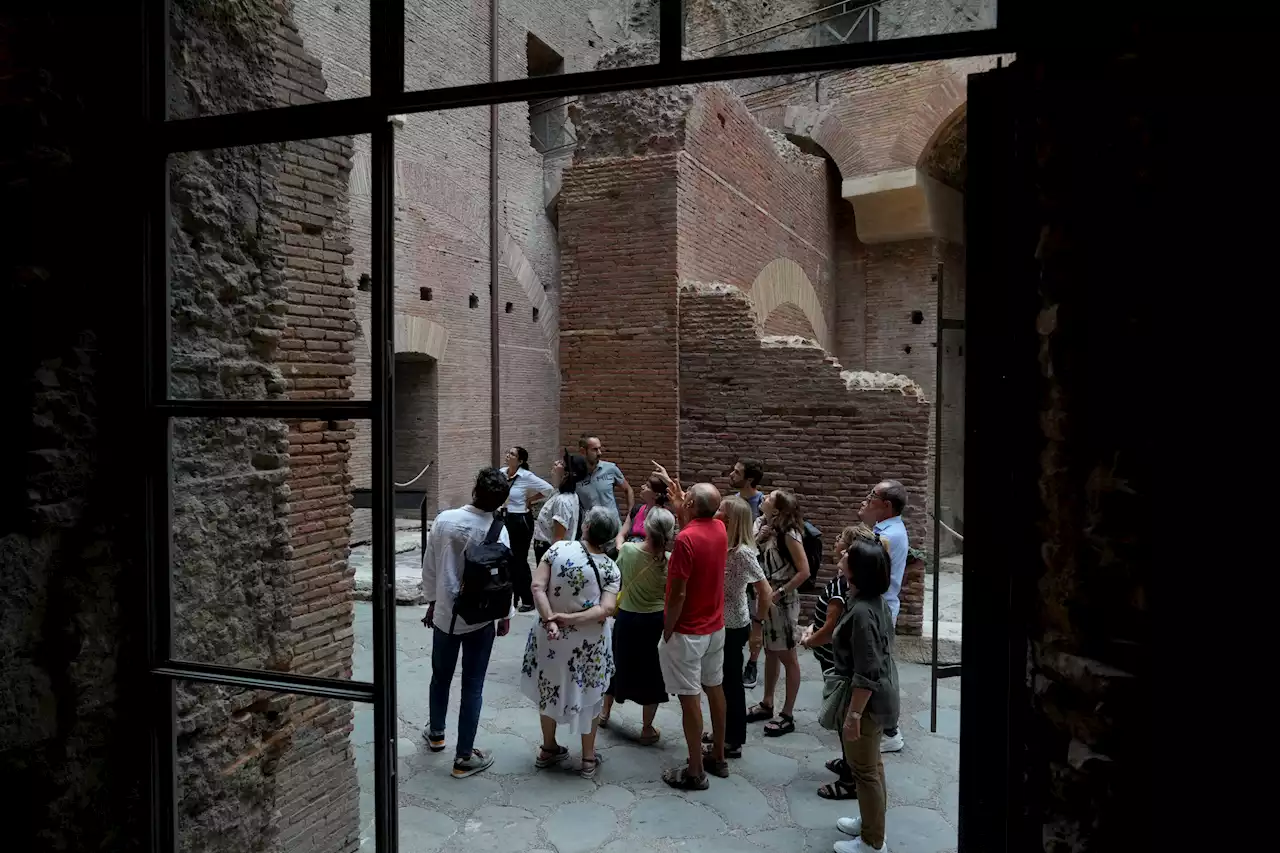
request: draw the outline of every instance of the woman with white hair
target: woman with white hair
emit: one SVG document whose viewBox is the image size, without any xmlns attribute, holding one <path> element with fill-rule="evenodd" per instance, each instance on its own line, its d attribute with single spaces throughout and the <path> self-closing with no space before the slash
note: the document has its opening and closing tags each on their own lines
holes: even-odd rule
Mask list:
<svg viewBox="0 0 1280 853">
<path fill-rule="evenodd" d="M 676 532 L 674 515 L 661 504 L 648 507 L 643 521 L 645 536 L 641 543 L 627 542 L 621 546 L 617 562 L 622 576 L 622 587 L 615 620 L 613 642 L 616 672 L 606 693 L 599 725 L 607 728 L 613 703 L 632 701 L 642 706 L 642 727 L 638 740 L 641 745 L 649 746 L 658 742 L 661 733 L 652 725 L 658 706 L 669 699 L 664 683 L 658 649 L 664 626 L 664 603 L 668 560 Z"/>
<path fill-rule="evenodd" d="M 615 513 L 601 506 L 588 510 L 582 523 L 582 540 L 562 540 L 553 544 L 540 561 L 533 578 L 532 593 L 540 621 L 531 628 L 522 667 L 522 691 L 539 706 L 543 739 L 535 764 L 540 770 L 563 762 L 569 750 L 556 742 L 556 730 L 560 724 L 582 737 L 582 777 L 592 779 L 600 761 L 594 747 L 598 719 L 604 704 L 604 695 L 615 670 L 608 617 L 613 614 L 621 579 L 619 568 L 604 552 L 617 535 L 618 521 Z"/>
</svg>

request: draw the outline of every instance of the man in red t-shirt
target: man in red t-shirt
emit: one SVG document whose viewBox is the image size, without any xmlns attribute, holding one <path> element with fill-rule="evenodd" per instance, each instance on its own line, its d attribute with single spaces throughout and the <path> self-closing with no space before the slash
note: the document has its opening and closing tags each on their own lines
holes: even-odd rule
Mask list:
<svg viewBox="0 0 1280 853">
<path fill-rule="evenodd" d="M 689 755 L 688 766 L 669 769 L 662 776 L 670 786 L 684 790 L 704 790 L 709 786 L 707 771 L 726 778 L 729 774 L 724 749 L 726 703 L 722 687 L 724 650 L 724 576 L 727 553 L 727 537 L 725 525 L 715 516 L 722 497 L 712 484 L 698 483 L 684 494 L 682 510 L 689 520 L 676 539 L 668 565 L 663 640 L 658 649 L 666 691 L 679 697 Z M 703 723 L 700 692 L 706 691 L 711 713 L 713 742 L 704 759 L 702 743 Z"/>
</svg>

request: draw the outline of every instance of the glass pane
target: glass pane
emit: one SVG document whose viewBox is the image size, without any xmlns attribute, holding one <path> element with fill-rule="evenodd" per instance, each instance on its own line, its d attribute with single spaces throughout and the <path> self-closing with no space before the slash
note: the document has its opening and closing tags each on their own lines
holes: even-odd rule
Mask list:
<svg viewBox="0 0 1280 853">
<path fill-rule="evenodd" d="M 355 380 L 358 363 L 366 365 L 371 272 L 369 137 L 364 135 L 189 152 L 170 156 L 170 393 L 175 399 L 300 400 L 370 399 L 369 382 Z"/>
<path fill-rule="evenodd" d="M 617 3 L 601 3 L 596 0 L 567 0 L 557 3 L 541 2 L 499 3 L 500 51 L 499 80 L 519 79 L 610 68 L 632 67 L 658 63 L 660 9 L 657 0 Z"/>
<path fill-rule="evenodd" d="M 368 454 L 353 452 L 354 421 L 288 421 L 272 419 L 176 419 L 172 423 L 172 569 L 175 657 L 199 662 L 338 678 L 353 677 L 353 608 L 358 583 L 348 559 L 353 531 L 353 471 L 369 468 Z M 371 570 L 361 579 L 368 588 Z"/>
<path fill-rule="evenodd" d="M 766 52 L 990 29 L 995 27 L 997 0 L 886 0 L 880 2 L 812 0 L 781 3 L 722 3 L 709 0 L 691 0 L 685 4 L 685 50 L 696 58 Z"/>
<path fill-rule="evenodd" d="M 212 2 L 208 0 L 174 0 L 170 5 L 171 43 L 168 86 L 171 118 L 180 119 L 244 112 L 283 106 L 330 101 L 369 95 L 369 2 L 298 0 L 288 3 L 253 0 L 238 3 Z"/>
<path fill-rule="evenodd" d="M 206 853 L 293 853 L 351 853 L 374 848 L 373 828 L 374 800 L 372 706 L 286 693 L 258 691 L 200 683 L 178 682 L 175 689 L 177 706 L 178 850 Z"/>
</svg>

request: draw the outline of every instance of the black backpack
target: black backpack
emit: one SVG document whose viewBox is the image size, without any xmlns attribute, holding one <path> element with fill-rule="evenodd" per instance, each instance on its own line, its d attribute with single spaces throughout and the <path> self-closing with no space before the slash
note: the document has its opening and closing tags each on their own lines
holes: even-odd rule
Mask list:
<svg viewBox="0 0 1280 853">
<path fill-rule="evenodd" d="M 460 588 L 453 607 L 453 615 L 449 633 L 452 634 L 458 617 L 472 625 L 508 618 L 513 600 L 513 587 L 510 568 L 513 557 L 510 547 L 498 541 L 504 525 L 504 516 L 496 513 L 494 520 L 484 540 L 467 546 L 464 552 L 464 563 Z"/>
<path fill-rule="evenodd" d="M 803 525 L 802 545 L 809 567 L 810 574 L 806 580 L 795 590 L 799 593 L 809 593 L 817 589 L 817 577 L 823 561 L 824 553 L 821 530 L 806 520 Z M 786 561 L 791 562 L 790 553 L 784 542 L 780 541 L 779 552 Z"/>
</svg>

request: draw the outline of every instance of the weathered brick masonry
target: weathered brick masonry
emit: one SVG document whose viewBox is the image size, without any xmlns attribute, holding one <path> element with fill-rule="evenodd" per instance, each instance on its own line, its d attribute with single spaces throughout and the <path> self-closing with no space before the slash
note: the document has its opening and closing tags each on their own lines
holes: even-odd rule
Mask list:
<svg viewBox="0 0 1280 853">
<path fill-rule="evenodd" d="M 849 390 L 834 359 L 814 344 L 742 333 L 753 328 L 750 300 L 731 286 L 684 285 L 680 293 L 680 340 L 681 472 L 684 482 L 710 481 L 727 491 L 727 473 L 739 458 L 750 455 L 763 461 L 772 486 L 794 489 L 806 517 L 824 530 L 828 554 L 818 578 L 824 582 L 834 573 L 832 546 L 840 529 L 856 520 L 856 506 L 886 471 L 894 471 L 913 494 L 922 494 L 926 486 L 925 445 L 931 408 L 925 400 L 896 390 Z M 924 513 L 917 508 L 905 514 L 911 537 L 921 536 Z"/>
<path fill-rule="evenodd" d="M 302 141 L 182 155 L 172 160 L 173 238 L 170 248 L 173 313 L 173 394 L 208 399 L 347 399 L 354 370 L 354 283 L 349 279 L 348 188 L 352 150 L 350 139 Z M 173 442 L 175 652 L 186 659 L 334 677 L 351 676 L 353 584 L 347 561 L 351 515 L 348 464 L 353 423 L 263 420 L 176 421 Z M 358 787 L 350 744 L 351 704 L 207 686 L 178 685 L 178 711 L 181 844 L 185 850 L 353 850 L 358 844 Z M 189 114 L 323 100 L 325 85 L 319 63 L 306 50 L 291 18 L 291 4 L 261 2 L 213 21 L 196 8 L 174 5 L 183 38 L 176 39 L 175 84 L 218 96 L 178 103 Z M 208 62 L 240 59 L 239 75 L 213 73 Z"/>
<path fill-rule="evenodd" d="M 561 439 L 572 450 L 582 432 L 598 432 L 609 456 L 636 485 L 652 470 L 651 460 L 678 460 L 678 371 L 677 222 L 678 154 L 659 154 L 651 157 L 609 159 L 576 165 L 566 172 L 561 197 L 561 254 L 563 294 L 560 331 L 561 397 Z"/>
</svg>

